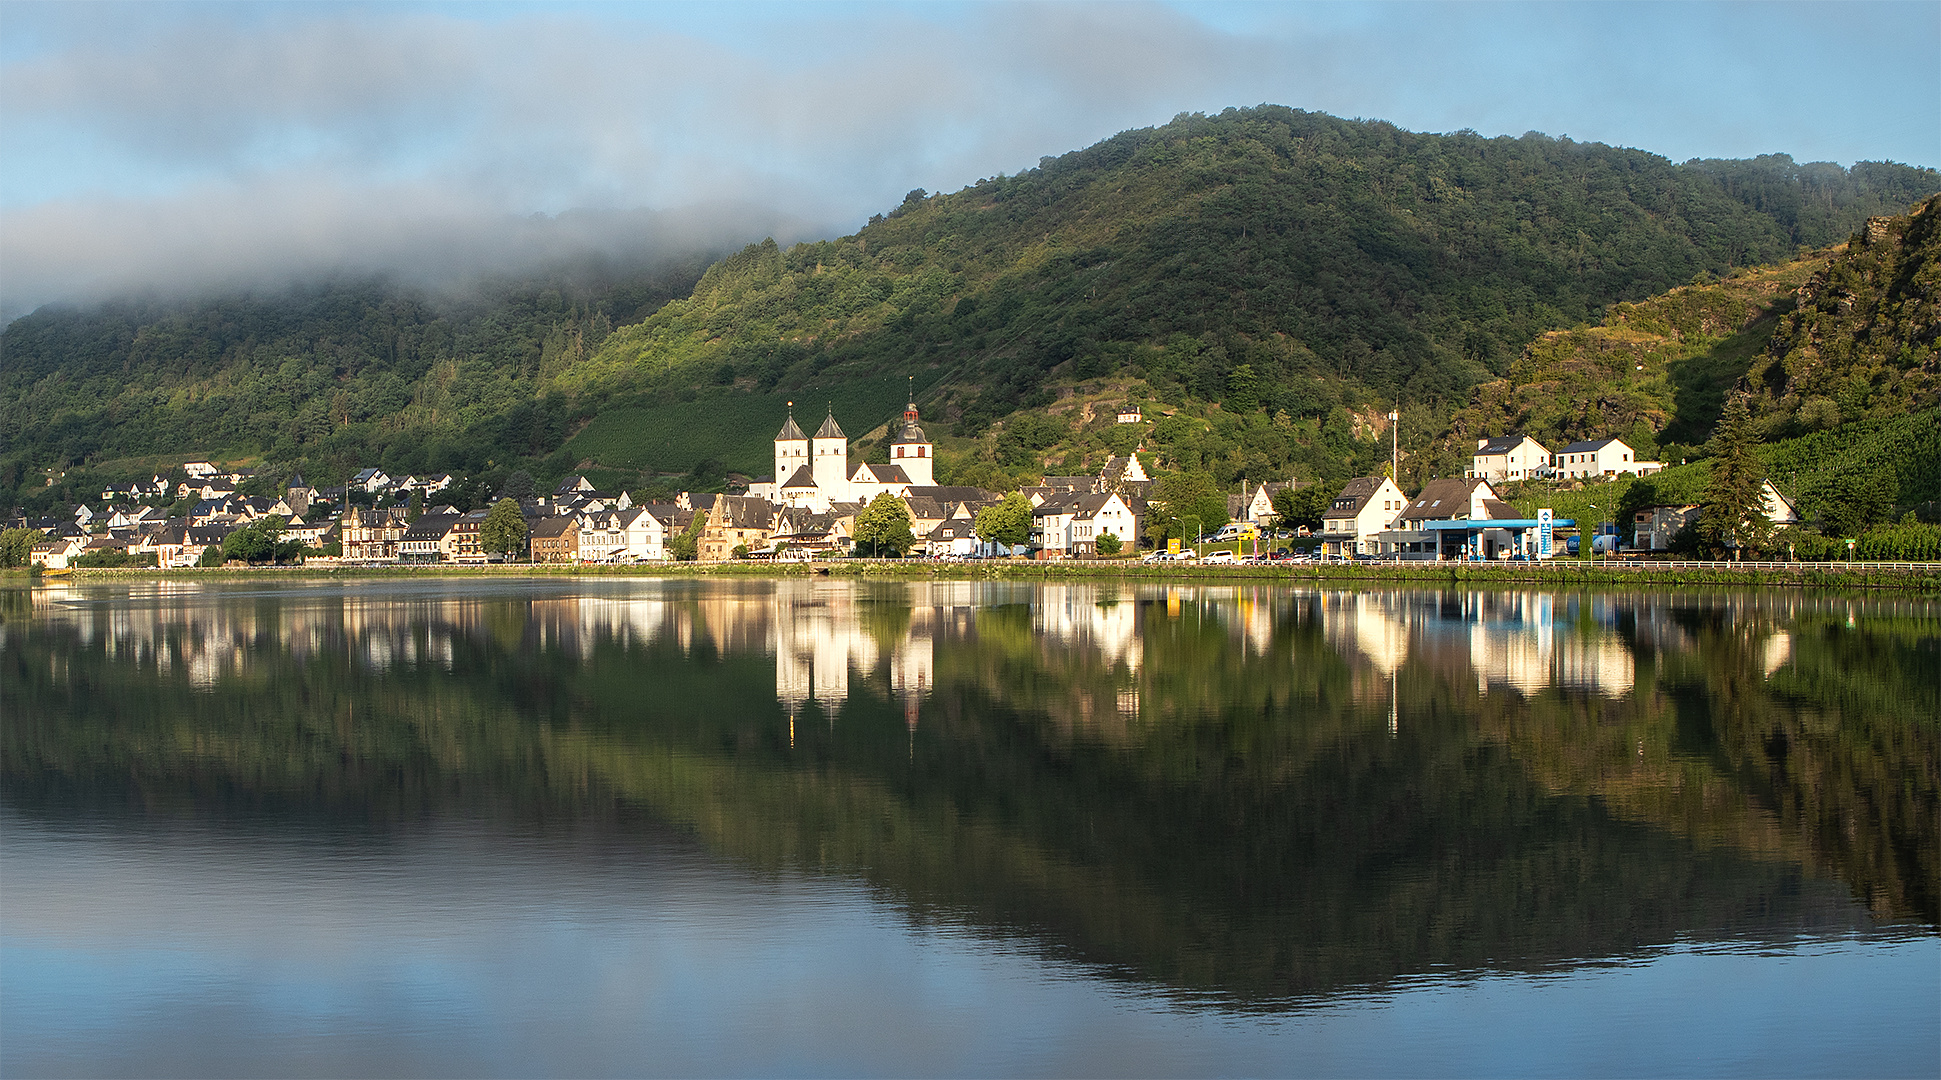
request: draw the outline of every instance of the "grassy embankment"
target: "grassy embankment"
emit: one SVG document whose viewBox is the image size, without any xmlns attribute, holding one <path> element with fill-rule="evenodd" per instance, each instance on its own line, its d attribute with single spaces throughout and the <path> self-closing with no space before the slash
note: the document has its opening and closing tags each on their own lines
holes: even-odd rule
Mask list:
<svg viewBox="0 0 1941 1080">
<path fill-rule="evenodd" d="M 1196 566 L 1176 563 L 1150 564 L 1129 560 L 1036 562 L 1017 559 L 945 564 L 920 561 L 835 560 L 808 564 L 740 562 L 707 564 L 689 563 L 633 566 L 357 567 L 313 567 L 155 571 L 151 569 L 77 570 L 69 580 L 260 580 L 265 575 L 304 580 L 345 580 L 432 576 L 476 577 L 799 577 L 817 575 L 907 579 L 1038 580 L 1117 579 L 1246 584 L 1345 583 L 1435 585 L 1533 585 L 1562 588 L 1593 586 L 1650 587 L 1697 586 L 1877 589 L 1941 593 L 1941 564 L 1910 570 L 1848 569 L 1837 563 L 1796 564 L 1796 569 L 1663 568 L 1560 558 L 1548 564 L 1479 564 L 1236 566 Z"/>
</svg>

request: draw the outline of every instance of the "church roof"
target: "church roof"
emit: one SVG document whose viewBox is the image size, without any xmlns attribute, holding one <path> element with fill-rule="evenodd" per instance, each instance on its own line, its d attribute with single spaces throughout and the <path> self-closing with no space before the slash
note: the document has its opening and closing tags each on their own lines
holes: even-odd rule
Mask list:
<svg viewBox="0 0 1941 1080">
<path fill-rule="evenodd" d="M 791 412 L 782 428 L 774 441 L 803 440 L 807 438 L 794 420 Z"/>
<path fill-rule="evenodd" d="M 836 422 L 831 411 L 814 436 L 818 439 L 824 439 L 847 438 Z"/>
<path fill-rule="evenodd" d="M 924 433 L 917 423 L 917 408 L 913 401 L 906 405 L 903 426 L 890 441 L 894 444 L 928 443 Z"/>
<path fill-rule="evenodd" d="M 817 486 L 812 477 L 810 466 L 805 465 L 798 467 L 790 479 L 781 486 L 783 490 L 803 488 L 813 489 Z"/>
</svg>

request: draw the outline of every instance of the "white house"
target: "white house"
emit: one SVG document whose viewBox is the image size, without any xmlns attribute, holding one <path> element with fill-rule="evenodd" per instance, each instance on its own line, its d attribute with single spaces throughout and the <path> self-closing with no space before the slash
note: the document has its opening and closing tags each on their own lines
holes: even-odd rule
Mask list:
<svg viewBox="0 0 1941 1080">
<path fill-rule="evenodd" d="M 1372 536 L 1386 528 L 1407 505 L 1407 497 L 1390 477 L 1365 477 L 1351 480 L 1335 498 L 1323 515 L 1322 547 L 1324 554 L 1338 556 L 1373 553 Z"/>
<path fill-rule="evenodd" d="M 1619 438 L 1606 438 L 1597 440 L 1575 442 L 1565 447 L 1554 456 L 1552 463 L 1553 475 L 1567 479 L 1590 477 L 1610 477 L 1625 473 L 1644 476 L 1664 468 L 1661 462 L 1636 460 L 1635 452 Z"/>
<path fill-rule="evenodd" d="M 1543 445 L 1527 435 L 1517 434 L 1493 438 L 1479 439 L 1477 449 L 1472 459 L 1472 467 L 1465 476 L 1499 483 L 1547 476 L 1551 465 L 1551 455 Z"/>
</svg>

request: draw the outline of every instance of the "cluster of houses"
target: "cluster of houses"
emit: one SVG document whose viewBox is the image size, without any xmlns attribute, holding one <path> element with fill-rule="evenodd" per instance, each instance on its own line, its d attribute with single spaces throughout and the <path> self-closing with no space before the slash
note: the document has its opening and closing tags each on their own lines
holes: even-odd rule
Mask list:
<svg viewBox="0 0 1941 1080">
<path fill-rule="evenodd" d="M 677 536 L 692 536 L 699 561 L 837 555 L 854 548 L 857 518 L 872 501 L 887 494 L 908 514 L 916 555 L 938 557 L 1015 553 L 979 539 L 974 524 L 979 511 L 1003 499 L 1003 493 L 934 482 L 935 453 L 911 402 L 888 443 L 889 463 L 850 463 L 847 438 L 831 411 L 811 436 L 789 415 L 773 441 L 773 474 L 754 481 L 743 494 L 682 493 L 670 502 L 636 504 L 628 494 L 603 492 L 582 476 L 569 476 L 550 494 L 518 499 L 532 562 L 616 564 L 672 559 Z M 33 562 L 57 569 L 93 552 L 117 551 L 164 568 L 192 566 L 237 527 L 271 517 L 282 523 L 285 537 L 349 563 L 483 563 L 498 557 L 482 540 L 488 511 L 433 504 L 437 494 L 454 484 L 451 476 L 393 478 L 376 469 L 361 470 L 342 488 L 318 490 L 295 475 L 280 498 L 241 495 L 247 471 L 223 471 L 206 462 L 190 462 L 178 483 L 161 478 L 103 489 L 101 509 L 79 506 L 68 517 L 14 522 L 46 533 L 33 552 Z M 1530 519 L 1500 498 L 1494 485 L 1532 478 L 1578 479 L 1656 472 L 1661 463 L 1639 460 L 1622 440 L 1610 438 L 1571 444 L 1555 454 L 1527 435 L 1481 439 L 1465 477 L 1432 480 L 1412 498 L 1387 476 L 1351 480 L 1326 508 L 1320 532 L 1306 539 L 1324 556 L 1414 559 L 1543 558 L 1552 554 L 1549 515 Z M 1142 535 L 1152 483 L 1136 455 L 1111 458 L 1096 475 L 1050 476 L 1022 492 L 1032 505 L 1030 536 L 1023 549 L 1041 557 L 1090 556 L 1109 535 L 1130 551 Z M 1663 551 L 1697 507 L 1651 507 L 1635 521 L 1632 547 Z M 1264 482 L 1228 496 L 1228 517 L 1239 523 L 1265 524 L 1273 518 L 1273 497 L 1292 482 Z M 1768 485 L 1768 512 L 1778 525 L 1798 521 L 1794 507 Z M 196 500 L 177 517 L 140 500 Z"/>
</svg>

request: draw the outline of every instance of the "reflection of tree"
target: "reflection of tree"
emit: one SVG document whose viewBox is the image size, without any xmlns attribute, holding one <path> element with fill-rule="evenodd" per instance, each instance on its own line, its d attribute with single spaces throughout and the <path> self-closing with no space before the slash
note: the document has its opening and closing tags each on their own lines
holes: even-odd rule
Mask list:
<svg viewBox="0 0 1941 1080">
<path fill-rule="evenodd" d="M 391 625 L 347 610 L 300 621 L 296 601 L 258 600 L 225 623 L 171 622 L 143 645 L 11 615 L 0 650 L 8 702 L 0 743 L 7 799 L 27 807 L 78 794 L 117 805 L 297 809 L 387 821 L 472 801 L 552 815 L 632 802 L 755 864 L 817 867 L 865 876 L 909 904 L 1039 935 L 1061 948 L 1172 984 L 1260 1000 L 1450 966 L 1515 966 L 1618 953 L 1697 930 L 1836 909 L 1800 868 L 1833 868 L 1880 913 L 1934 917 L 1935 785 L 1934 619 L 1885 620 L 1876 635 L 1829 614 L 1791 617 L 1792 657 L 1768 676 L 1772 616 L 1691 604 L 1671 611 L 1689 644 L 1658 657 L 1629 629 L 1640 672 L 1628 696 L 1476 689 L 1466 638 L 1423 621 L 1395 674 L 1402 723 L 1388 731 L 1389 678 L 1329 641 L 1330 599 L 1281 593 L 1067 592 L 1056 626 L 1047 589 L 990 607 L 935 639 L 935 681 L 913 741 L 900 703 L 875 679 L 854 680 L 829 723 L 791 725 L 774 697 L 774 662 L 737 623 L 736 584 L 670 601 L 643 634 L 602 631 L 568 646 L 574 599 L 402 608 Z M 895 585 L 849 594 L 868 635 L 897 642 L 914 622 Z M 242 649 L 246 661 L 203 680 L 155 658 L 196 639 Z M 1120 630 L 1138 636 L 1136 663 L 1107 646 Z M 1412 619 L 1468 609 L 1432 598 Z"/>
</svg>

